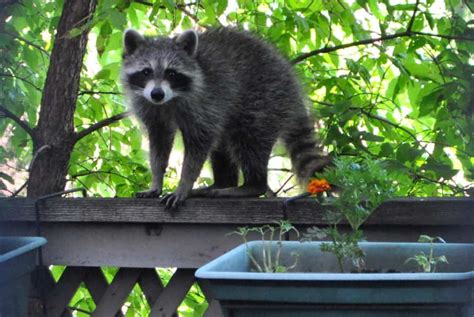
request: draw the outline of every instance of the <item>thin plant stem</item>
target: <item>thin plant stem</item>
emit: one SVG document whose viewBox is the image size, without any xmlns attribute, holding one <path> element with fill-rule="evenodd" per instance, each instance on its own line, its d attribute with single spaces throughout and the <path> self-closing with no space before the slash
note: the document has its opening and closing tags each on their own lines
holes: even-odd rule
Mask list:
<svg viewBox="0 0 474 317">
<path fill-rule="evenodd" d="M 267 265 L 267 257 L 266 246 L 265 242 L 264 229 L 263 229 L 259 232 L 261 232 L 262 244 L 262 251 L 263 263 L 265 270 L 265 272 L 268 272 L 269 269 Z"/>
<path fill-rule="evenodd" d="M 431 240 L 430 243 L 430 252 L 428 266 L 429 264 L 429 272 L 433 272 L 433 274 L 436 270 L 436 264 L 433 265 L 433 270 L 431 270 L 431 265 L 433 262 L 433 257 L 434 253 L 433 246 L 433 240 Z"/>
<path fill-rule="evenodd" d="M 280 258 L 282 247 L 282 239 L 284 234 L 280 227 L 278 245 L 276 257 L 275 264 L 276 262 L 276 267 L 280 266 L 279 265 Z"/>
<path fill-rule="evenodd" d="M 262 268 L 258 263 L 251 253 L 250 250 L 249 245 L 248 247 L 248 242 L 245 236 L 243 234 L 242 237 L 246 246 L 247 253 L 251 261 L 255 266 L 259 272 L 263 272 Z"/>
<path fill-rule="evenodd" d="M 341 273 L 344 273 L 344 269 L 342 259 L 342 257 L 338 254 L 337 253 L 335 254 L 337 259 L 338 263 Z M 337 246 L 338 244 L 338 240 L 337 242 L 335 238 L 333 233 L 331 236 L 334 246 Z M 337 231 L 337 225 L 338 224 L 334 223 L 334 230 Z M 336 247 L 336 251 L 338 248 L 339 247 Z"/>
<path fill-rule="evenodd" d="M 269 227 L 269 236 L 268 243 L 267 260 L 268 261 L 267 265 L 270 270 L 273 270 L 272 263 L 272 247 L 273 231 L 271 227 Z"/>
</svg>

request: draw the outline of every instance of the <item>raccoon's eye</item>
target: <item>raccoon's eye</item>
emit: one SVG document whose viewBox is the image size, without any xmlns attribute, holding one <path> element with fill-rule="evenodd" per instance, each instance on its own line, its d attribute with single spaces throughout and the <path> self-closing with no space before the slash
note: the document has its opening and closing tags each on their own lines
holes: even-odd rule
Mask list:
<svg viewBox="0 0 474 317">
<path fill-rule="evenodd" d="M 171 69 L 167 69 L 165 72 L 165 75 L 170 78 L 172 78 L 176 76 L 177 75 L 176 71 L 175 71 Z"/>
<path fill-rule="evenodd" d="M 150 76 L 153 72 L 151 68 L 145 68 L 141 71 L 142 73 L 142 74 L 146 76 Z"/>
</svg>

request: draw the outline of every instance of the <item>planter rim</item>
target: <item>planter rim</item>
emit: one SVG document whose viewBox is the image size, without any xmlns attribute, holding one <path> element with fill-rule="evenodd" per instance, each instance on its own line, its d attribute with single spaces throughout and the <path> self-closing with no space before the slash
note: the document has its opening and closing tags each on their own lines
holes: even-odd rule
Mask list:
<svg viewBox="0 0 474 317">
<path fill-rule="evenodd" d="M 195 274 L 196 278 L 200 279 L 219 280 L 249 280 L 272 281 L 286 280 L 287 281 L 339 281 L 343 282 L 362 281 L 378 281 L 382 282 L 411 281 L 448 281 L 474 279 L 474 271 L 449 273 L 374 273 L 335 273 L 313 272 L 304 273 L 300 272 L 272 273 L 248 272 L 216 271 L 217 258 L 197 270 Z M 390 246 L 403 244 L 413 246 L 424 246 L 428 243 L 394 242 L 360 242 L 360 246 Z M 226 253 L 217 259 L 224 260 L 230 258 L 241 252 L 246 252 L 246 245 L 242 244 Z M 460 243 L 447 243 L 444 245 L 455 245 L 461 247 L 474 247 L 474 244 Z M 282 244 L 293 245 L 298 245 L 302 242 L 296 241 L 283 241 Z M 251 246 L 261 244 L 261 241 L 252 241 L 247 244 L 250 248 Z M 323 242 L 303 242 L 306 243 L 320 244 Z"/>
<path fill-rule="evenodd" d="M 46 244 L 47 240 L 43 237 L 25 236 L 10 236 L 6 237 L 4 236 L 0 236 L 0 243 L 6 243 L 16 241 L 20 241 L 24 243 L 23 245 L 8 252 L 0 254 L 0 263 L 5 262 L 13 258 L 33 250 Z"/>
</svg>

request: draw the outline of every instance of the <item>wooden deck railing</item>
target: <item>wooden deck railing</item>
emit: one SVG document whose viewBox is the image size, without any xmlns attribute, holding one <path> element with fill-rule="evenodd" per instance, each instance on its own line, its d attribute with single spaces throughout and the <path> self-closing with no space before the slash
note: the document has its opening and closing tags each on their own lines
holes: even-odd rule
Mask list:
<svg viewBox="0 0 474 317">
<path fill-rule="evenodd" d="M 164 210 L 157 200 L 143 199 L 56 198 L 41 202 L 37 213 L 34 199 L 6 199 L 0 199 L 0 235 L 34 235 L 39 231 L 49 242 L 42 250 L 44 265 L 64 265 L 68 267 L 56 284 L 50 276 L 36 284 L 36 292 L 40 290 L 48 317 L 70 316 L 67 306 L 82 281 L 86 285 L 97 307 L 91 316 L 121 316 L 121 307 L 132 289 L 138 282 L 151 308 L 150 316 L 173 316 L 194 280 L 195 269 L 241 243 L 240 237 L 226 234 L 235 230 L 237 226 L 266 224 L 284 217 L 282 199 L 228 199 L 224 200 L 200 199 L 190 199 L 178 212 L 170 213 Z M 366 223 L 364 230 L 368 241 L 416 241 L 420 234 L 441 236 L 450 242 L 474 242 L 474 198 L 431 198 L 427 199 L 398 199 L 383 204 Z M 307 199 L 291 203 L 287 209 L 286 216 L 295 226 L 325 225 L 321 207 L 313 200 Z M 167 287 L 163 287 L 154 267 L 178 267 Z M 108 284 L 101 271 L 100 266 L 115 266 L 120 268 L 112 283 Z M 219 308 L 212 302 L 206 316 L 219 316 Z"/>
</svg>

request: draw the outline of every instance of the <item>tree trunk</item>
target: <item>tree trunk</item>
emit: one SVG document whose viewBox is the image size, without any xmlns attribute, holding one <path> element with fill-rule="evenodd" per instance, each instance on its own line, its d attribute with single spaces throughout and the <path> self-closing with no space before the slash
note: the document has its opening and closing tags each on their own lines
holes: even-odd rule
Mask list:
<svg viewBox="0 0 474 317">
<path fill-rule="evenodd" d="M 64 190 L 70 157 L 74 144 L 74 128 L 73 121 L 80 81 L 80 74 L 87 43 L 88 27 L 79 36 L 70 37 L 69 32 L 75 28 L 79 28 L 91 20 L 96 6 L 96 0 L 66 0 L 59 23 L 52 52 L 47 76 L 43 92 L 38 124 L 35 130 L 34 154 L 44 145 L 50 145 L 49 149 L 41 152 L 32 164 L 28 186 L 28 197 L 36 197 L 55 192 Z"/>
</svg>

